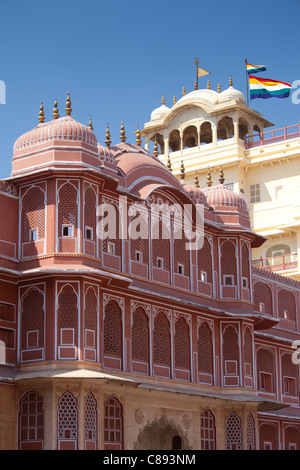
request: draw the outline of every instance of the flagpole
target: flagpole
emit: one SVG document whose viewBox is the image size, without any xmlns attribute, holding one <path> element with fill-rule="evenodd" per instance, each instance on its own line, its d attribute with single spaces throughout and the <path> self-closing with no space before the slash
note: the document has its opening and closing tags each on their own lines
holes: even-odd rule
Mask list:
<svg viewBox="0 0 300 470">
<path fill-rule="evenodd" d="M 247 106 L 249 106 L 249 82 L 248 78 L 247 65 L 246 66 L 247 62 L 247 59 L 245 59 L 245 63 L 246 79 L 247 95 Z"/>
<path fill-rule="evenodd" d="M 198 89 L 198 69 L 199 59 L 195 58 L 194 61 L 194 62 L 196 65 L 196 79 L 195 83 L 197 84 L 197 91 Z"/>
</svg>

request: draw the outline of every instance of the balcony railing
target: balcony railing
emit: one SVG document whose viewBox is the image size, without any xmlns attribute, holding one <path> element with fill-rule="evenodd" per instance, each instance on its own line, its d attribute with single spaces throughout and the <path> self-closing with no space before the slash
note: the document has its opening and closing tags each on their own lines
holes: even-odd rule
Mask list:
<svg viewBox="0 0 300 470">
<path fill-rule="evenodd" d="M 300 136 L 300 123 L 292 126 L 285 126 L 281 128 L 260 133 L 256 133 L 249 135 L 245 137 L 245 148 L 248 149 L 282 141 L 288 140 L 296 138 Z"/>
<path fill-rule="evenodd" d="M 276 271 L 281 271 L 295 269 L 298 267 L 298 253 L 291 253 L 289 254 L 285 254 L 268 258 L 261 258 L 257 260 L 252 260 L 253 265 L 263 269 L 275 272 Z"/>
</svg>

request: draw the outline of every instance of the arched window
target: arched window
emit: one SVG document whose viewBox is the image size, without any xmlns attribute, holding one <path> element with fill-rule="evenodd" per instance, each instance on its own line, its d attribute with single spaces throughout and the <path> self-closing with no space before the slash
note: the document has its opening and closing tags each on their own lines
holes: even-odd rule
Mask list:
<svg viewBox="0 0 300 470">
<path fill-rule="evenodd" d="M 98 309 L 97 304 L 97 298 L 94 289 L 91 287 L 89 287 L 86 293 L 85 297 L 84 320 L 84 344 L 85 348 L 84 355 L 85 360 L 96 360 L 97 338 L 97 313 Z"/>
<path fill-rule="evenodd" d="M 294 396 L 298 396 L 298 366 L 292 362 L 292 353 L 284 353 L 281 358 L 281 362 L 282 384 L 282 393 L 285 395 Z"/>
<path fill-rule="evenodd" d="M 198 279 L 203 282 L 212 283 L 212 259 L 211 246 L 209 242 L 205 236 L 204 238 L 203 245 L 201 249 L 197 251 L 198 261 Z"/>
<path fill-rule="evenodd" d="M 42 292 L 35 288 L 33 288 L 26 293 L 22 300 L 21 325 L 21 339 L 22 359 L 26 360 L 26 354 L 25 350 L 31 349 L 36 351 L 34 354 L 35 359 L 43 359 L 43 355 L 37 352 L 38 349 L 44 348 L 44 296 Z"/>
<path fill-rule="evenodd" d="M 244 368 L 245 376 L 252 377 L 253 375 L 253 353 L 252 340 L 252 336 L 249 328 L 248 327 L 245 329 L 244 336 L 244 343 L 243 347 L 244 357 Z"/>
<path fill-rule="evenodd" d="M 96 238 L 96 197 L 95 193 L 91 187 L 86 189 L 84 199 L 84 240 L 94 241 Z"/>
<path fill-rule="evenodd" d="M 247 450 L 255 450 L 256 448 L 256 439 L 255 422 L 254 418 L 251 412 L 248 414 L 247 421 Z"/>
<path fill-rule="evenodd" d="M 191 125 L 187 127 L 186 127 L 183 132 L 183 148 L 187 148 L 196 147 L 198 144 L 198 134 L 197 129 L 195 126 Z"/>
<path fill-rule="evenodd" d="M 93 393 L 89 392 L 85 400 L 85 450 L 97 450 L 98 446 L 98 418 L 97 401 Z"/>
<path fill-rule="evenodd" d="M 175 367 L 187 370 L 191 369 L 190 368 L 190 344 L 189 327 L 184 318 L 180 317 L 175 324 L 175 339 L 174 337 L 175 345 Z"/>
<path fill-rule="evenodd" d="M 239 385 L 239 340 L 238 333 L 233 326 L 230 325 L 226 327 L 223 333 L 223 345 L 222 349 L 223 355 L 223 361 L 224 381 L 225 385 Z"/>
<path fill-rule="evenodd" d="M 177 435 L 173 437 L 172 442 L 172 450 L 181 450 L 182 448 L 182 444 L 181 437 Z"/>
<path fill-rule="evenodd" d="M 188 277 L 190 276 L 190 258 L 189 241 L 185 234 L 183 226 L 179 226 L 174 229 L 173 253 L 174 255 L 174 273 Z"/>
<path fill-rule="evenodd" d="M 132 360 L 134 361 L 143 362 L 148 364 L 150 359 L 149 354 L 150 354 L 149 343 L 149 322 L 148 317 L 144 311 L 140 306 L 133 314 L 132 333 Z"/>
<path fill-rule="evenodd" d="M 237 267 L 236 252 L 234 244 L 228 240 L 222 244 L 221 249 L 221 284 L 224 286 L 237 286 Z"/>
<path fill-rule="evenodd" d="M 123 408 L 121 404 L 117 398 L 111 397 L 105 401 L 104 408 L 105 411 L 104 416 L 104 450 L 123 450 Z"/>
<path fill-rule="evenodd" d="M 296 309 L 295 298 L 293 294 L 292 293 L 285 290 L 281 289 L 278 294 L 278 309 L 279 317 L 288 320 L 296 322 Z"/>
<path fill-rule="evenodd" d="M 154 339 L 154 363 L 160 365 L 170 367 L 171 359 L 170 336 L 170 325 L 168 320 L 165 315 L 161 312 L 155 317 L 154 324 L 154 333 L 153 331 Z"/>
<path fill-rule="evenodd" d="M 202 322 L 198 330 L 198 370 L 199 374 L 206 374 L 213 375 L 213 347 L 212 334 L 211 330 L 206 322 Z"/>
<path fill-rule="evenodd" d="M 22 200 L 22 241 L 27 242 L 34 241 L 45 238 L 45 194 L 41 188 L 37 187 L 31 187 L 25 194 Z"/>
<path fill-rule="evenodd" d="M 267 393 L 275 393 L 275 367 L 274 354 L 269 350 L 264 348 L 260 348 L 257 352 L 257 388 L 261 391 Z"/>
<path fill-rule="evenodd" d="M 66 183 L 59 189 L 58 215 L 58 237 L 77 237 L 78 223 L 78 213 L 77 192 L 76 188 L 70 183 Z"/>
<path fill-rule="evenodd" d="M 170 271 L 170 230 L 169 223 L 164 221 L 159 216 L 159 219 L 152 223 L 151 238 L 152 236 L 152 267 L 160 269 L 166 271 Z M 160 275 L 160 281 L 162 278 Z"/>
<path fill-rule="evenodd" d="M 240 417 L 234 412 L 230 412 L 232 413 L 227 417 L 226 422 L 226 450 L 242 450 L 243 447 L 242 442 L 242 432 L 241 421 Z"/>
<path fill-rule="evenodd" d="M 206 409 L 201 412 L 200 418 L 201 420 L 201 450 L 216 450 L 216 430 L 215 417 L 213 413 L 208 409 Z"/>
<path fill-rule="evenodd" d="M 170 151 L 176 151 L 180 150 L 181 146 L 180 132 L 176 129 L 171 131 L 169 137 L 169 147 Z"/>
<path fill-rule="evenodd" d="M 278 450 L 278 430 L 276 425 L 264 423 L 259 426 L 259 450 Z"/>
<path fill-rule="evenodd" d="M 78 415 L 77 400 L 73 394 L 69 391 L 67 391 L 58 399 L 58 450 L 76 450 L 78 441 Z"/>
<path fill-rule="evenodd" d="M 207 121 L 205 121 L 205 122 L 201 124 L 200 131 L 200 145 L 205 144 L 212 143 L 212 130 L 211 123 Z"/>
<path fill-rule="evenodd" d="M 242 249 L 242 287 L 245 288 L 249 289 L 250 287 L 250 268 L 249 261 L 250 259 L 249 250 L 246 244 L 244 243 L 243 242 Z"/>
<path fill-rule="evenodd" d="M 267 285 L 260 282 L 256 282 L 254 286 L 254 309 L 258 312 L 265 313 L 273 316 L 272 294 L 270 289 Z"/>
<path fill-rule="evenodd" d="M 78 315 L 77 296 L 71 285 L 67 284 L 62 289 L 58 297 L 58 310 L 57 315 L 58 319 L 57 324 L 57 332 L 59 352 L 59 358 L 76 358 L 76 347 L 78 344 Z"/>
<path fill-rule="evenodd" d="M 42 450 L 44 442 L 44 421 L 43 398 L 41 395 L 34 391 L 29 391 L 20 399 L 19 410 L 19 450 Z"/>
<path fill-rule="evenodd" d="M 122 352 L 123 346 L 122 323 L 122 313 L 120 308 L 115 300 L 110 300 L 105 307 L 104 330 L 104 355 L 108 359 L 106 359 L 105 363 L 107 367 L 112 368 L 120 369 L 122 366 L 122 358 L 123 354 Z"/>
<path fill-rule="evenodd" d="M 284 433 L 284 449 L 287 450 L 300 450 L 300 430 L 298 426 L 291 426 L 289 425 L 285 428 Z"/>
</svg>

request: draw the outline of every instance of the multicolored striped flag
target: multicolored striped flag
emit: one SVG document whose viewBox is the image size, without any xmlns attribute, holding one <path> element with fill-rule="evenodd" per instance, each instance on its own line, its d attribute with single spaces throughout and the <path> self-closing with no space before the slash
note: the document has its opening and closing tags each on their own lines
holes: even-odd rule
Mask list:
<svg viewBox="0 0 300 470">
<path fill-rule="evenodd" d="M 256 65 L 250 64 L 246 62 L 246 67 L 248 74 L 258 73 L 259 72 L 266 71 L 266 67 L 263 65 Z"/>
<path fill-rule="evenodd" d="M 255 77 L 249 74 L 249 76 L 250 99 L 261 98 L 265 99 L 274 97 L 281 98 L 285 98 L 289 96 L 291 89 L 291 85 L 292 84 L 276 80 Z"/>
</svg>

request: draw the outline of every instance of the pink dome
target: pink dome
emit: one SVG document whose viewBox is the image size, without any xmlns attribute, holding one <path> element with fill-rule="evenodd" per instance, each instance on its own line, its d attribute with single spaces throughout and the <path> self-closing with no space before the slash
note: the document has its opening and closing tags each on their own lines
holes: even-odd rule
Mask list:
<svg viewBox="0 0 300 470">
<path fill-rule="evenodd" d="M 66 116 L 64 117 L 40 124 L 30 131 L 24 134 L 18 138 L 14 145 L 14 151 L 17 151 L 42 144 L 52 141 L 79 141 L 97 149 L 97 140 L 95 134 L 86 126 L 76 121 L 70 116 Z"/>
<path fill-rule="evenodd" d="M 204 188 L 203 191 L 207 199 L 208 204 L 213 207 L 234 207 L 242 210 L 248 213 L 247 205 L 244 199 L 235 192 L 230 190 L 223 184 L 213 186 Z"/>
<path fill-rule="evenodd" d="M 181 182 L 183 188 L 192 201 L 196 204 L 203 204 L 208 207 L 208 204 L 206 196 L 203 191 L 195 186 L 192 185 L 187 183 L 183 180 Z"/>
</svg>

